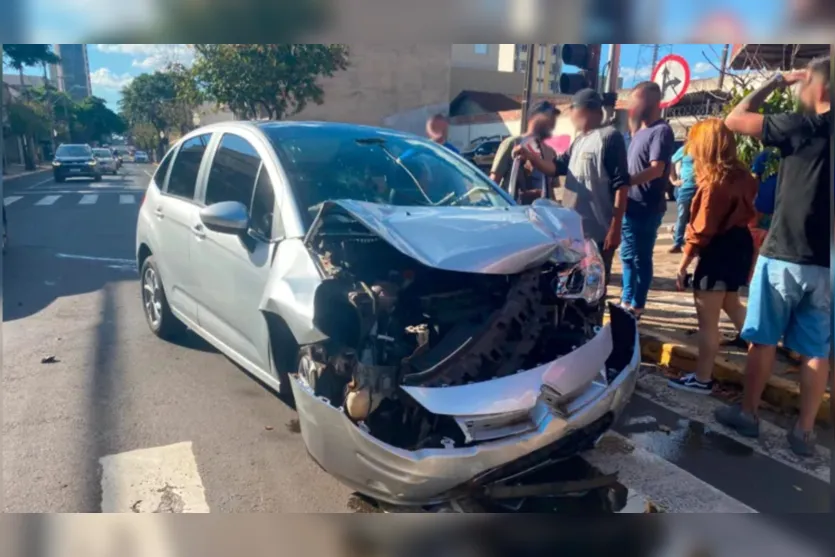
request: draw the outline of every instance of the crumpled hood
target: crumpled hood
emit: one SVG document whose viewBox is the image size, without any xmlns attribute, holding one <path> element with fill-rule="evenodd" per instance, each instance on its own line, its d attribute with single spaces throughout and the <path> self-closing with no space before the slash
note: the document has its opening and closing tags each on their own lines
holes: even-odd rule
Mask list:
<svg viewBox="0 0 835 557">
<path fill-rule="evenodd" d="M 514 274 L 544 263 L 550 259 L 560 262 L 577 262 L 583 257 L 585 248 L 581 217 L 574 211 L 547 200 L 538 200 L 531 206 L 512 206 L 501 208 L 467 207 L 405 207 L 346 200 L 325 202 L 306 237 L 306 243 L 316 235 L 329 217 L 339 215 L 350 216 L 401 252 L 427 266 L 447 271 L 492 274 Z"/>
</svg>

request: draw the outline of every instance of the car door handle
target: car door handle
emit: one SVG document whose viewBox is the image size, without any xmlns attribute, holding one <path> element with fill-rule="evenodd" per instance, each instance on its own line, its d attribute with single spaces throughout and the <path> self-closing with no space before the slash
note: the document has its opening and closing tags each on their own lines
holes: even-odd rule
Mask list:
<svg viewBox="0 0 835 557">
<path fill-rule="evenodd" d="M 164 218 L 164 213 L 162 207 L 158 207 L 154 212 L 155 215 L 160 219 Z"/>
<path fill-rule="evenodd" d="M 192 227 L 192 231 L 195 236 L 199 239 L 204 239 L 206 236 L 205 227 L 201 224 L 196 224 Z"/>
</svg>

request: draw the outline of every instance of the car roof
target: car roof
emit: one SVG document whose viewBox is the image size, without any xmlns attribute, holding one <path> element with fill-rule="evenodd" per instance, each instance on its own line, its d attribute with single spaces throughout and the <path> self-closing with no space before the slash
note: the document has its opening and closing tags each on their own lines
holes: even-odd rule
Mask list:
<svg viewBox="0 0 835 557">
<path fill-rule="evenodd" d="M 372 135 L 384 134 L 391 136 L 416 138 L 416 135 L 388 128 L 378 127 L 356 124 L 336 122 L 310 121 L 226 121 L 210 124 L 193 130 L 181 138 L 179 142 L 208 133 L 237 130 L 255 132 L 261 135 L 269 135 L 278 131 L 279 135 L 297 130 L 307 130 L 316 129 L 326 133 L 355 133 L 360 132 Z"/>
<path fill-rule="evenodd" d="M 58 146 L 60 147 L 82 147 L 91 148 L 89 144 L 62 144 Z"/>
</svg>

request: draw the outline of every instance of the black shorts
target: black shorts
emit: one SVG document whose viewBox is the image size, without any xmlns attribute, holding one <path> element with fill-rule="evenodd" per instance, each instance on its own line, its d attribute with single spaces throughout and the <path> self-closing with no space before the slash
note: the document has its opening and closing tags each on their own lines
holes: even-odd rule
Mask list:
<svg viewBox="0 0 835 557">
<path fill-rule="evenodd" d="M 754 245 L 752 236 L 747 227 L 735 227 L 713 238 L 709 244 L 700 251 L 698 263 L 693 276 L 693 285 L 694 291 L 707 291 L 736 292 L 742 287 L 747 285 L 754 257 Z"/>
</svg>

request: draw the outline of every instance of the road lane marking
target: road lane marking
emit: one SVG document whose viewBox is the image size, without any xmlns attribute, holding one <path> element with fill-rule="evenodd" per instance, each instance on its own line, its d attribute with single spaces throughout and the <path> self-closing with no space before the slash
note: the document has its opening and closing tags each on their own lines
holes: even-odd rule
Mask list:
<svg viewBox="0 0 835 557">
<path fill-rule="evenodd" d="M 81 255 L 71 254 L 57 253 L 55 257 L 66 259 L 71 259 L 92 261 L 96 261 L 106 263 L 126 265 L 131 264 L 135 265 L 136 263 L 134 259 L 113 258 Z"/>
<path fill-rule="evenodd" d="M 47 179 L 29 186 L 25 189 L 30 189 L 28 190 L 34 189 L 44 184 L 46 184 L 54 181 L 53 177 Z"/>
<path fill-rule="evenodd" d="M 102 457 L 100 461 L 102 472 L 101 486 L 102 490 L 101 512 L 109 513 L 210 513 L 205 497 L 205 492 L 190 441 L 172 445 L 138 450 Z"/>
<path fill-rule="evenodd" d="M 49 195 L 42 198 L 42 199 L 35 203 L 35 205 L 42 206 L 46 206 L 54 204 L 61 196 L 59 195 Z"/>
<path fill-rule="evenodd" d="M 610 431 L 603 436 L 596 449 L 582 455 L 584 460 L 605 474 L 617 473 L 619 482 L 659 507 L 663 513 L 756 513 L 755 510 L 659 456 L 633 443 L 622 435 Z"/>
<path fill-rule="evenodd" d="M 4 206 L 8 206 L 17 201 L 23 198 L 21 197 L 23 196 L 11 196 L 4 198 Z"/>
<path fill-rule="evenodd" d="M 135 199 L 133 195 L 128 195 L 122 194 L 119 198 L 119 203 L 122 204 L 133 204 L 135 203 Z"/>
<path fill-rule="evenodd" d="M 98 194 L 88 194 L 82 196 L 81 200 L 79 201 L 79 205 L 90 205 L 95 204 L 98 198 Z"/>
<path fill-rule="evenodd" d="M 688 394 L 670 389 L 667 385 L 667 379 L 648 372 L 640 378 L 635 396 L 648 400 L 676 414 L 692 421 L 701 423 L 711 430 L 721 434 L 751 449 L 757 453 L 793 469 L 829 483 L 831 476 L 831 450 L 818 444 L 816 457 L 810 458 L 802 458 L 793 454 L 786 441 L 786 430 L 764 419 L 760 423 L 760 437 L 756 439 L 746 438 L 718 424 L 714 417 L 715 410 L 727 404 L 714 398 Z"/>
</svg>

